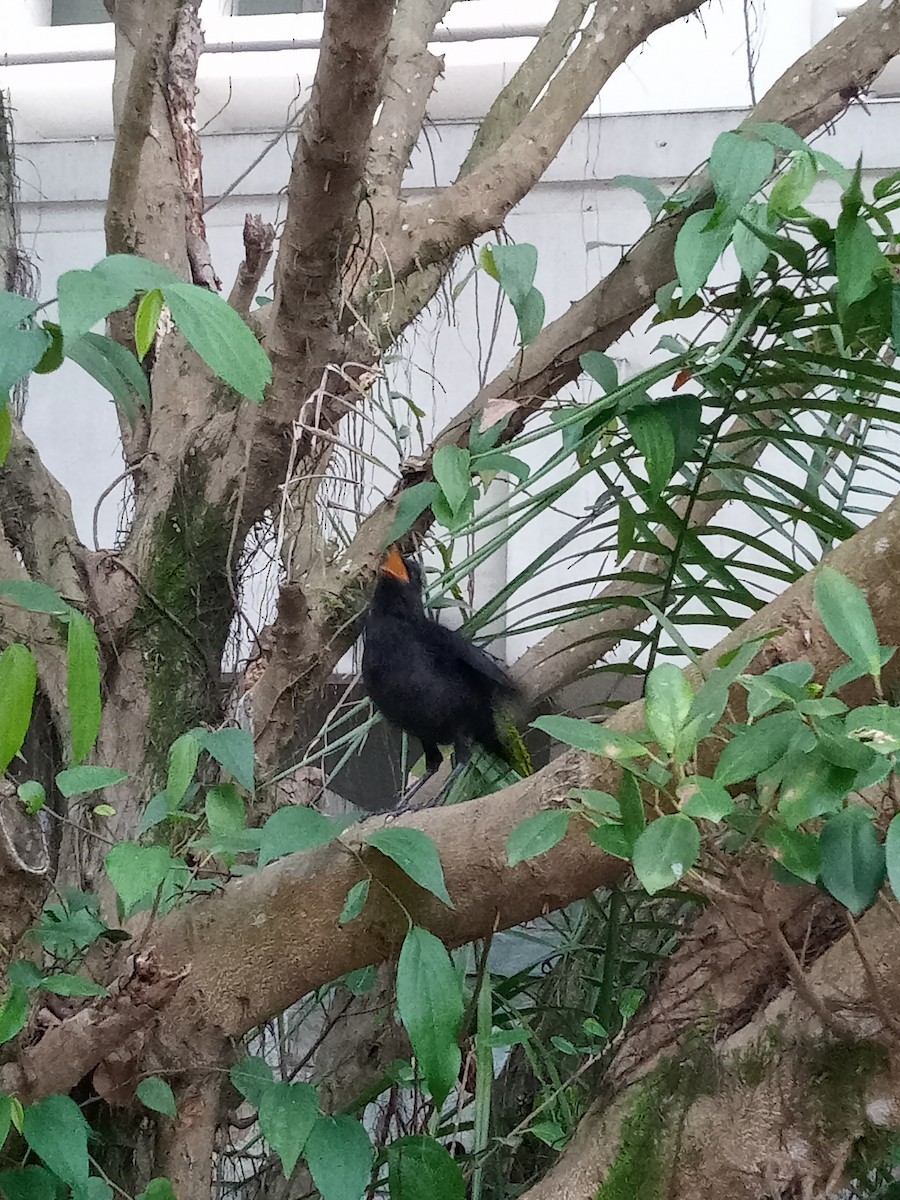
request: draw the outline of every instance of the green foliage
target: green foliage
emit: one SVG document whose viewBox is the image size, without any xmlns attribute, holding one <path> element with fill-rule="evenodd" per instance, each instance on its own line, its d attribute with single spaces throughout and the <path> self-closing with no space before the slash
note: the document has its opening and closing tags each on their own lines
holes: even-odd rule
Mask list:
<svg viewBox="0 0 900 1200">
<path fill-rule="evenodd" d="M 72 761 L 75 767 L 88 756 L 93 748 L 100 728 L 101 718 L 100 676 L 97 638 L 92 625 L 82 614 L 72 611 L 68 620 L 67 663 L 67 696 L 71 723 Z"/>
<path fill-rule="evenodd" d="M 447 891 L 440 859 L 433 841 L 420 830 L 399 827 L 381 829 L 369 835 L 366 840 L 368 844 L 390 859 L 411 879 L 451 908 L 453 904 Z"/>
<path fill-rule="evenodd" d="M 545 314 L 545 303 L 542 293 L 533 286 L 538 257 L 537 250 L 533 245 L 523 243 L 482 248 L 479 260 L 480 264 L 491 277 L 496 280 L 510 301 L 517 318 L 522 345 L 526 346 L 533 341 L 542 328 Z"/>
<path fill-rule="evenodd" d="M 0 772 L 4 772 L 22 746 L 30 723 L 37 679 L 36 663 L 30 651 L 25 646 L 14 644 L 7 647 L 0 655 Z"/>
<path fill-rule="evenodd" d="M 146 1108 L 176 1120 L 178 1114 L 174 1094 L 170 1085 L 163 1079 L 156 1077 L 149 1077 L 141 1080 L 136 1089 L 136 1095 Z"/>
<path fill-rule="evenodd" d="M 387 1149 L 389 1195 L 393 1200 L 465 1200 L 466 1192 L 465 1181 L 459 1167 L 443 1145 L 431 1138 L 419 1136 L 404 1136 L 392 1142 Z"/>
<path fill-rule="evenodd" d="M 260 1128 L 268 1143 L 279 1157 L 286 1177 L 291 1174 L 317 1120 L 318 1107 L 315 1089 L 306 1083 L 275 1082 L 263 1090 L 259 1102 L 259 1120 Z"/>
<path fill-rule="evenodd" d="M 325 816 L 314 809 L 303 807 L 289 807 L 278 810 L 268 819 L 263 827 L 259 853 L 259 866 L 262 867 L 282 856 L 328 844 L 341 834 L 343 827 L 342 823 Z"/>
<path fill-rule="evenodd" d="M 412 927 L 404 940 L 397 967 L 397 1007 L 400 1018 L 410 1038 L 419 1068 L 436 1105 L 440 1107 L 457 1081 L 461 1060 L 458 1037 L 463 1015 L 463 1003 L 458 979 L 446 949 L 436 937 L 424 929 Z"/>
<path fill-rule="evenodd" d="M 323 1200 L 359 1200 L 369 1185 L 373 1162 L 373 1151 L 369 1136 L 362 1124 L 348 1116 L 320 1116 L 315 1122 L 305 1145 L 304 1154 L 314 1183 Z"/>
<path fill-rule="evenodd" d="M 569 821 L 569 813 L 563 810 L 538 813 L 524 820 L 510 832 L 507 842 L 507 859 L 510 866 L 515 866 L 519 863 L 542 854 L 551 849 L 565 837 Z"/>
<path fill-rule="evenodd" d="M 77 1191 L 87 1186 L 89 1170 L 88 1163 L 88 1125 L 79 1107 L 70 1097 L 56 1095 L 46 1099 L 25 1109 L 22 1133 L 28 1146 L 42 1161 L 47 1168 L 67 1185 Z"/>
<path fill-rule="evenodd" d="M 139 902 L 149 895 L 154 894 L 162 886 L 173 866 L 180 865 L 180 860 L 173 859 L 167 848 L 159 846 L 141 846 L 133 842 L 119 842 L 109 851 L 104 860 L 106 872 L 121 901 L 126 914 L 131 912 Z"/>
</svg>

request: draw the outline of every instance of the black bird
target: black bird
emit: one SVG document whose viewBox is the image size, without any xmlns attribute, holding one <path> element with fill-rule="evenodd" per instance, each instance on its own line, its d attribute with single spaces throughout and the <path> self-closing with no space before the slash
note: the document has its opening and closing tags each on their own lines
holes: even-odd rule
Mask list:
<svg viewBox="0 0 900 1200">
<path fill-rule="evenodd" d="M 367 613 L 362 671 L 363 679 L 372 702 L 387 720 L 422 743 L 427 773 L 402 798 L 405 802 L 441 767 L 443 759 L 440 746 L 453 744 L 457 771 L 469 758 L 474 742 L 506 761 L 508 754 L 496 731 L 494 709 L 502 699 L 515 697 L 517 689 L 503 667 L 459 632 L 442 626 L 428 616 L 423 607 L 421 568 L 392 546 L 382 561 L 374 594 Z"/>
</svg>

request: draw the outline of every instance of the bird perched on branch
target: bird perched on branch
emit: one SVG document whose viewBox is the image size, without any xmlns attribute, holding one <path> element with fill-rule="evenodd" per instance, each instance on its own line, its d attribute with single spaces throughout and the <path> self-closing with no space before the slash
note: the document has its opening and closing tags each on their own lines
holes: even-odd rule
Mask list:
<svg viewBox="0 0 900 1200">
<path fill-rule="evenodd" d="M 427 773 L 402 798 L 404 804 L 442 765 L 441 745 L 453 745 L 457 773 L 469 758 L 474 743 L 505 760 L 509 757 L 495 726 L 495 709 L 501 701 L 514 697 L 518 691 L 503 666 L 459 632 L 440 625 L 425 613 L 422 594 L 423 580 L 421 568 L 392 545 L 381 562 L 375 592 L 367 613 L 362 673 L 370 699 L 387 720 L 422 743 Z"/>
</svg>

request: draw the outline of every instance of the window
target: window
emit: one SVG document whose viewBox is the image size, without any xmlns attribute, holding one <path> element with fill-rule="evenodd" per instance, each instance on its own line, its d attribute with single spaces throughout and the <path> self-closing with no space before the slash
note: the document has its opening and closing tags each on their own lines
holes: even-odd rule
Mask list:
<svg viewBox="0 0 900 1200">
<path fill-rule="evenodd" d="M 294 14 L 312 12 L 323 12 L 323 0 L 231 0 L 230 10 L 232 15 L 239 16 L 284 14 Z"/>
<path fill-rule="evenodd" d="M 51 25 L 56 26 L 107 22 L 111 19 L 104 6 L 103 0 L 53 0 L 51 14 Z"/>
</svg>

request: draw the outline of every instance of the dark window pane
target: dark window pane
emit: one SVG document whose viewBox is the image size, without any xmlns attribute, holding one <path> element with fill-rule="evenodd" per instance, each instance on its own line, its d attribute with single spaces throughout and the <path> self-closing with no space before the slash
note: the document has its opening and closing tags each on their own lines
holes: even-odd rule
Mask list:
<svg viewBox="0 0 900 1200">
<path fill-rule="evenodd" d="M 53 0 L 51 15 L 51 25 L 57 26 L 62 25 L 82 24 L 108 22 L 110 19 L 102 0 Z"/>
</svg>

